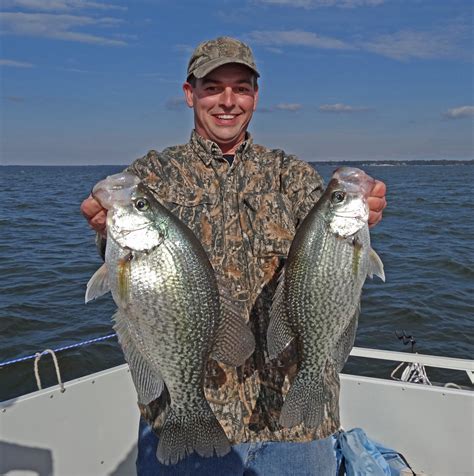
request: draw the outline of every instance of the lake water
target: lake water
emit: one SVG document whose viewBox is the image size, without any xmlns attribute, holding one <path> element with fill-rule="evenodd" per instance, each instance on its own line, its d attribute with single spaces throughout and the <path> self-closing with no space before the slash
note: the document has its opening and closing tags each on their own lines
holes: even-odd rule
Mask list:
<svg viewBox="0 0 474 476">
<path fill-rule="evenodd" d="M 385 263 L 386 283 L 368 280 L 363 291 L 362 310 L 356 346 L 408 351 L 396 337 L 395 332 L 403 330 L 415 337 L 419 353 L 464 358 L 473 358 L 473 230 L 473 197 L 474 167 L 470 165 L 408 166 L 365 166 L 365 170 L 373 176 L 385 181 L 388 187 L 388 206 L 383 222 L 372 231 L 373 246 Z M 0 362 L 110 334 L 112 330 L 111 318 L 115 307 L 110 295 L 87 305 L 83 303 L 86 283 L 101 263 L 94 246 L 93 234 L 79 212 L 79 205 L 99 179 L 122 170 L 123 166 L 51 167 L 0 167 L 0 200 L 2 207 L 0 218 Z M 123 363 L 121 351 L 115 338 L 58 353 L 63 380 L 67 380 Z M 32 360 L 0 368 L 0 401 L 36 390 Z M 388 376 L 395 363 L 351 358 L 344 372 L 373 376 Z M 465 373 L 428 369 L 428 376 L 435 381 L 446 381 L 470 385 Z M 44 386 L 55 384 L 55 378 L 48 356 L 40 362 Z M 335 166 L 315 166 L 327 181 Z"/>
</svg>

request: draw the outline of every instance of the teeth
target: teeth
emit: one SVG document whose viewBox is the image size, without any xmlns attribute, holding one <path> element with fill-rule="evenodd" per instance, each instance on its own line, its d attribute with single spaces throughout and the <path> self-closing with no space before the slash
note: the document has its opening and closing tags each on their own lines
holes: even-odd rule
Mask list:
<svg viewBox="0 0 474 476">
<path fill-rule="evenodd" d="M 217 118 L 227 120 L 232 119 L 236 116 L 232 115 L 217 115 Z"/>
</svg>

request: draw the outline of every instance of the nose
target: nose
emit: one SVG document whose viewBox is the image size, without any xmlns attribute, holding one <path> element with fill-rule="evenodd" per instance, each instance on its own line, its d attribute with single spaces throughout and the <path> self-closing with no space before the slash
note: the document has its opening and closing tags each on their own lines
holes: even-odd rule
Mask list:
<svg viewBox="0 0 474 476">
<path fill-rule="evenodd" d="M 227 107 L 231 107 L 235 105 L 235 95 L 231 87 L 226 87 L 222 92 L 219 99 L 222 106 Z"/>
</svg>

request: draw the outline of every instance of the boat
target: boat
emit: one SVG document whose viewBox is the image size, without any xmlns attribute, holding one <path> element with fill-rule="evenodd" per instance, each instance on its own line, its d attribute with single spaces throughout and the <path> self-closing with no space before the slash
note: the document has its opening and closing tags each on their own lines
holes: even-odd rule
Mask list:
<svg viewBox="0 0 474 476">
<path fill-rule="evenodd" d="M 0 474 L 11 476 L 51 475 L 56 476 L 79 476 L 90 475 L 127 476 L 135 474 L 139 414 L 136 402 L 136 394 L 127 363 L 115 367 L 0 403 Z M 474 475 L 473 449 L 474 445 L 474 393 L 470 389 L 431 385 L 341 373 L 340 407 L 342 427 L 346 430 L 359 427 L 372 439 L 403 454 L 416 474 L 447 476 Z M 351 356 L 418 364 L 423 366 L 465 371 L 474 385 L 474 361 L 418 354 L 354 347 Z"/>
</svg>

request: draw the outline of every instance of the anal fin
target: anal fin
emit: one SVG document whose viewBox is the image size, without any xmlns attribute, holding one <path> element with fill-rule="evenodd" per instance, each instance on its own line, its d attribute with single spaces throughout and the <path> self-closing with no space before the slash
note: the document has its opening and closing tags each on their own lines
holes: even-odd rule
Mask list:
<svg viewBox="0 0 474 476">
<path fill-rule="evenodd" d="M 162 377 L 158 370 L 152 367 L 148 360 L 147 360 L 139 349 L 136 336 L 134 337 L 127 321 L 127 317 L 119 310 L 115 314 L 113 318 L 115 321 L 114 329 L 117 333 L 125 358 L 129 366 L 133 381 L 137 391 L 139 403 L 146 405 L 159 397 L 163 390 L 164 386 L 164 382 Z"/>
<path fill-rule="evenodd" d="M 220 299 L 220 306 L 221 312 L 219 324 L 215 337 L 213 349 L 211 355 L 214 359 L 227 365 L 234 366 L 239 366 L 244 364 L 247 359 L 253 352 L 255 348 L 255 340 L 251 331 L 242 315 L 242 312 L 225 293 L 221 292 Z"/>
<path fill-rule="evenodd" d="M 270 312 L 270 321 L 267 333 L 267 346 L 270 359 L 276 358 L 291 342 L 295 336 L 288 320 L 288 317 L 284 295 L 284 285 L 285 281 L 284 270 L 280 274 L 278 285 L 273 300 Z"/>
<path fill-rule="evenodd" d="M 337 373 L 341 372 L 349 356 L 355 341 L 358 323 L 358 318 L 360 311 L 360 307 L 359 305 L 356 311 L 348 324 L 339 338 L 334 347 L 332 353 L 332 357 Z"/>
</svg>

